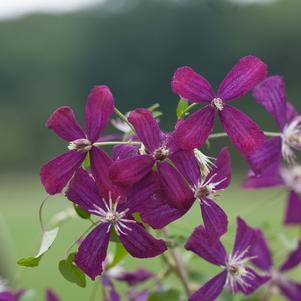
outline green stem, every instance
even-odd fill
[[[129,126],[134,133],[135,133],[135,130],[130,122],[129,122],[127,117],[116,108],[114,110],[115,114]]]
[[[160,104],[158,103],[153,104],[152,106],[148,107],[148,110],[153,111],[160,107]]]
[[[191,104],[183,111],[182,116],[183,118],[185,115],[185,113],[189,112],[191,109],[198,105],[198,103],[193,103]]]
[[[141,145],[141,142],[133,141],[109,141],[107,142],[97,142],[93,143],[93,146],[102,147],[100,146],[104,146],[121,145],[139,145],[137,146]]]
[[[216,139],[226,137],[228,136],[227,133],[223,132],[225,133],[216,133],[209,135],[208,139]],[[264,135],[270,137],[274,137],[281,136],[281,133],[271,132],[267,131],[263,131]]]
[[[41,228],[43,233],[46,231],[45,228],[45,226],[43,220],[43,210],[44,206],[50,195],[47,195],[47,196],[42,202],[39,208],[39,220]]]

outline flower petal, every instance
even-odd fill
[[[224,266],[227,256],[225,249],[219,240],[214,244],[211,243],[211,239],[208,234],[204,227],[205,226],[199,226],[194,229],[192,234],[187,241],[185,245],[185,249],[189,250],[197,254],[197,255],[215,265]]]
[[[257,150],[246,157],[246,158],[251,168],[255,174],[265,174],[265,175],[269,174],[274,175],[279,169],[282,157],[281,148],[282,141],[280,137],[274,137],[266,141],[256,149]]]
[[[128,226],[131,228],[131,231],[121,228],[125,234],[120,233],[120,239],[124,246],[127,250],[133,257],[140,258],[149,258],[157,256],[165,252],[167,249],[166,245],[164,241],[155,239],[152,235],[148,233],[140,223],[132,223]]]
[[[138,148],[137,146],[129,145],[117,145],[113,147],[112,152],[112,160],[115,161],[138,155]]]
[[[215,116],[215,110],[211,106],[207,106],[195,112],[185,120],[179,123],[175,131],[175,138],[176,142],[179,146],[181,148],[185,150],[193,150],[194,148],[198,148],[202,146],[206,141],[213,128]]]
[[[287,260],[284,262],[280,268],[280,271],[283,272],[287,271],[295,267],[301,263],[301,240],[300,240],[296,249],[291,252],[288,256]]]
[[[216,300],[221,293],[224,287],[226,281],[227,275],[227,271],[223,271],[216,276],[205,283],[203,287],[193,294],[188,300],[189,301],[212,301]]]
[[[206,197],[205,201],[201,201],[201,210],[202,216],[206,230],[207,231],[209,240],[213,243],[220,239],[221,236],[227,232],[228,226],[228,218],[226,214],[221,207],[220,207],[213,201],[207,198]]]
[[[265,271],[270,271],[271,268],[273,264],[272,256],[266,239],[265,238],[261,229],[256,229],[256,240],[251,249],[251,256],[255,258],[252,259],[252,263],[259,268]]]
[[[100,134],[108,124],[111,116],[114,110],[114,100],[112,94],[110,90],[107,86],[94,86],[87,98],[86,109],[86,129],[88,138],[91,142],[95,142],[99,137]]]
[[[301,224],[301,199],[299,195],[295,192],[294,191],[290,191],[290,193],[288,199],[286,211],[285,215],[285,219],[284,224],[288,225],[295,224]]]
[[[239,152],[245,155],[248,155],[256,150],[264,141],[264,135],[262,131],[256,123],[252,121],[249,117],[235,108],[226,104],[224,108],[219,114],[221,119],[222,126],[227,133],[230,139]]]
[[[133,286],[144,282],[154,277],[154,274],[148,271],[143,268],[138,268],[136,271],[132,272],[122,272],[120,276],[119,274],[116,278],[117,280],[126,282],[128,285]]]
[[[120,301],[121,299],[119,295],[115,289],[115,288],[111,280],[105,275],[103,275],[102,278],[102,283],[104,287],[106,293],[104,297],[103,301]],[[107,298],[108,297],[110,298]]]
[[[167,198],[166,198],[170,206],[180,209],[186,209],[190,208],[194,201],[194,196],[188,182],[187,182],[176,168],[167,162],[163,162],[157,165],[158,169],[158,173],[162,187],[164,191]]]
[[[173,76],[172,81],[172,91],[179,96],[184,99],[193,102],[208,102],[214,98],[215,94],[213,91],[211,86],[207,80],[199,74],[194,71],[189,67],[185,66],[177,69]]]
[[[254,56],[245,56],[239,60],[239,61],[226,76],[221,84],[219,88],[218,95],[222,100],[231,100],[236,99],[244,95],[249,91],[255,87],[258,83],[265,79],[267,72],[267,66],[258,58]]]
[[[294,301],[298,301],[300,300],[301,292],[301,284],[291,281],[286,281],[288,282],[280,283],[279,286],[283,295],[289,299],[287,300]]]
[[[91,231],[88,235],[83,241],[80,246],[78,252],[75,257],[75,262],[78,267],[93,280],[102,273],[103,269],[103,263],[106,257],[107,253],[108,244],[109,244],[110,231],[108,231],[110,224],[106,223],[101,224]]]
[[[85,138],[85,134],[76,120],[75,116],[71,108],[67,106],[63,106],[54,111],[47,121],[46,123],[46,127],[54,131],[58,136],[67,141],[72,141],[78,139]]]
[[[52,290],[48,289],[47,288],[46,295],[47,301],[60,301],[60,299],[58,297]]]
[[[254,189],[267,188],[284,185],[284,182],[282,178],[278,175],[271,175],[267,174],[269,175],[257,176],[253,176],[255,175],[248,176],[248,177],[242,184],[242,188],[247,189]]]
[[[95,182],[91,176],[84,170],[81,167],[75,174],[69,185],[66,193],[66,197],[71,201],[78,205],[83,209],[87,211],[91,210],[95,210],[94,204],[104,209],[104,205],[102,201]]]
[[[81,165],[86,155],[86,153],[74,151],[68,151],[43,165],[40,171],[40,175],[41,181],[45,188],[48,194],[53,195],[57,193],[60,193],[67,184],[72,177],[74,173]]]
[[[110,168],[109,174],[112,181],[118,185],[125,186],[130,186],[138,182],[146,176],[151,171],[152,167],[155,162],[152,156],[148,155],[138,155],[136,156],[120,160],[113,163]]]
[[[151,153],[160,147],[160,129],[158,123],[151,113],[148,109],[140,108],[130,113],[128,119],[133,126],[139,139],[140,139],[146,148]]]
[[[286,111],[286,115],[287,123],[290,123],[293,119],[299,115],[299,114],[295,109],[293,105],[289,102],[287,102]]]
[[[135,292],[137,291],[130,290],[128,293],[128,295],[129,301],[148,301],[151,294],[150,290],[146,290]]]
[[[281,131],[286,123],[286,117],[284,113],[286,111],[287,101],[285,89],[285,84],[282,76],[270,76],[256,86],[253,91],[253,94],[257,102],[263,106],[273,117],[276,121]]]

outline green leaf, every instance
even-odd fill
[[[154,292],[149,296],[148,301],[163,301],[161,300],[168,301],[179,301],[180,299],[180,293],[178,290],[174,289],[168,289],[170,290],[158,291]]]
[[[77,204],[73,203],[74,208],[78,216],[84,219],[89,219],[91,215],[89,215],[91,214],[87,212],[79,207]]]
[[[72,283],[76,284],[81,287],[86,287],[86,279],[85,275],[81,271],[73,262],[75,254],[76,253],[72,253],[68,256],[68,260],[61,260],[59,263],[59,270],[63,277],[68,281]]]
[[[39,251],[37,255],[33,257],[24,258],[20,259],[17,263],[22,266],[29,267],[34,267],[38,266],[40,261],[42,257],[50,248],[54,242],[57,236],[59,228],[54,228],[54,229],[47,231],[45,231],[42,237],[42,240]]]
[[[88,151],[87,154],[84,161],[83,160],[82,167],[86,170],[90,168],[90,155]]]
[[[188,106],[188,102],[181,98],[178,103],[176,111],[177,117],[179,119],[181,119],[183,116],[184,112],[187,108]]]
[[[124,247],[122,243],[116,243],[116,245],[113,259],[111,263],[109,264],[109,268],[111,268],[115,266],[121,262],[128,254],[127,250]]]
[[[113,242],[120,243],[120,241],[119,236],[118,236],[114,227],[112,227],[111,230],[110,237],[110,241]]]

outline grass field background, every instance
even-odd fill
[[[63,259],[65,251],[74,240],[89,226],[88,222],[80,219],[71,220],[61,226],[57,240],[51,249],[41,261],[39,267],[33,269],[18,267],[16,264],[17,258],[31,256],[38,250],[41,236],[38,220],[38,207],[45,194],[41,186],[37,175],[28,174],[6,175],[0,176],[0,189],[1,193],[0,204],[0,249],[1,253],[0,262],[3,270],[3,265],[7,267],[14,285],[18,288],[22,287],[35,289],[37,293],[35,300],[42,301],[45,288],[51,287],[60,295],[63,301],[77,300],[88,301],[94,285],[89,281],[86,289],[82,289],[64,280],[60,274],[57,267],[59,260]],[[287,249],[284,237],[288,238],[289,243],[300,234],[300,229],[295,228],[283,229],[282,224],[283,215],[285,204],[286,192],[284,188],[251,192],[242,191],[239,186],[243,175],[236,174],[229,189],[219,197],[219,203],[229,215],[230,221],[229,233],[222,240],[230,251],[233,242],[235,230],[235,217],[239,215],[251,225],[255,227],[263,226],[271,242],[276,265],[281,263],[286,257]],[[196,204],[185,217],[169,226],[170,233],[190,235],[194,227],[202,223],[198,206]],[[61,196],[57,196],[48,200],[45,209],[45,220],[49,221],[54,214],[70,206],[68,202]],[[128,257],[125,262],[125,266],[131,271],[140,266],[146,266],[158,274],[161,268],[159,260],[153,259],[144,261],[132,259]],[[193,258],[191,265],[195,271],[203,272],[209,277],[215,275],[216,269],[199,258]],[[297,268],[293,273],[294,278],[301,281],[301,269]],[[170,278],[170,284],[178,286],[177,280]],[[99,289],[96,300],[102,300]],[[283,300],[275,296],[272,301]],[[242,300],[238,296],[235,300]],[[124,290],[123,285],[119,289]]]

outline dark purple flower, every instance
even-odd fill
[[[189,298],[189,301],[214,301],[221,293],[223,288],[227,287],[234,293],[239,291],[247,295],[252,293],[260,286],[268,280],[268,277],[258,275],[254,270],[248,267],[247,263],[253,258],[254,254],[250,255],[250,250],[256,238],[255,233],[241,218],[237,218],[237,231],[233,251],[228,256],[225,249],[219,240],[216,244],[211,244],[209,236],[204,227],[200,226],[196,228],[188,240],[185,245],[185,249],[192,251],[207,261],[215,265],[223,267],[223,271],[209,281]]]
[[[91,168],[93,169],[98,164],[106,164],[107,159],[107,155],[102,151],[92,145],[99,139],[100,133],[104,130],[114,109],[114,102],[112,94],[108,87],[104,86],[95,86],[92,90],[87,99],[86,110],[86,134],[82,129],[76,120],[73,112],[71,108],[66,106],[58,108],[50,117],[46,123],[46,127],[51,129],[60,137],[69,143],[68,147],[69,151],[59,156],[42,166],[40,174],[41,180],[47,192],[51,195],[61,192],[68,183],[76,171],[81,165],[88,153],[90,154]],[[103,162],[96,162],[95,156],[103,158]],[[106,187],[100,187],[106,193]],[[113,195],[116,193],[112,191]]]
[[[24,291],[22,290],[18,291],[20,292],[14,293],[10,291],[1,291],[0,294],[0,301],[19,301],[22,296],[24,293]]]
[[[165,192],[166,200],[173,207],[185,210],[191,206],[193,202],[193,195],[188,187],[184,178],[173,163],[171,158],[173,154],[178,153],[178,156],[185,155],[185,151],[179,151],[174,142],[172,135],[166,135],[161,132],[158,124],[150,111],[146,109],[137,109],[130,113],[128,119],[133,126],[139,139],[142,143],[139,154],[115,161],[110,170],[110,177],[115,184],[122,186],[130,187],[142,180],[154,171],[159,178],[162,187]]]
[[[80,168],[76,173],[71,181],[66,194],[69,200],[77,204],[86,211],[98,217],[97,225],[95,227],[82,242],[75,257],[75,262],[79,267],[83,271],[91,278],[94,279],[102,273],[103,269],[102,265],[106,257],[110,235],[113,227],[121,242],[131,255],[138,258],[145,258],[154,257],[162,253],[167,249],[164,241],[156,239],[148,233],[140,223],[136,222],[131,214],[134,212],[130,205],[126,200],[122,203],[119,202],[119,197],[113,199],[110,193],[108,198],[101,193],[99,189],[103,184],[96,184],[103,179],[97,178],[93,179],[87,172]],[[109,166],[103,166],[100,164],[96,166],[97,170],[96,174],[102,173],[107,174]],[[105,177],[107,188],[111,185]]]
[[[283,295],[289,300],[294,301],[299,301],[301,294],[301,283],[297,283],[292,280],[284,274],[299,265],[301,261],[301,241],[299,241],[297,248],[289,254],[285,262],[278,268],[273,268],[273,262],[271,253],[269,249],[268,244],[261,230],[258,229],[255,231],[256,235],[256,241],[254,245],[251,250],[251,254],[255,254],[258,256],[252,260],[253,264],[263,271],[265,276],[269,277],[268,288],[272,290],[274,287],[278,287]]]
[[[46,295],[47,301],[60,301],[60,299],[58,297],[52,290],[49,289],[46,291]]]
[[[128,285],[133,286],[144,282],[154,277],[153,273],[144,269],[145,268],[140,268],[133,272],[122,271],[117,275],[114,277],[116,280],[126,282]]]
[[[252,153],[257,147],[263,143],[264,137],[262,130],[248,116],[226,103],[241,97],[253,88],[266,77],[266,66],[259,58],[252,56],[247,56],[242,58],[238,62],[226,76],[219,87],[217,94],[215,94],[209,82],[203,77],[195,72],[189,67],[184,67],[178,68],[173,77],[172,82],[172,90],[182,98],[191,102],[202,103],[208,103],[205,107],[194,113],[178,125],[175,132],[176,141],[182,149],[189,150],[202,146],[206,141],[213,128],[216,113],[218,112],[223,127],[233,144],[239,151],[245,155]]]
[[[103,293],[104,293],[104,297],[103,301],[120,301],[121,299],[119,295],[115,289],[115,288],[112,282],[108,276],[104,275],[102,277],[102,283],[104,288]]]

